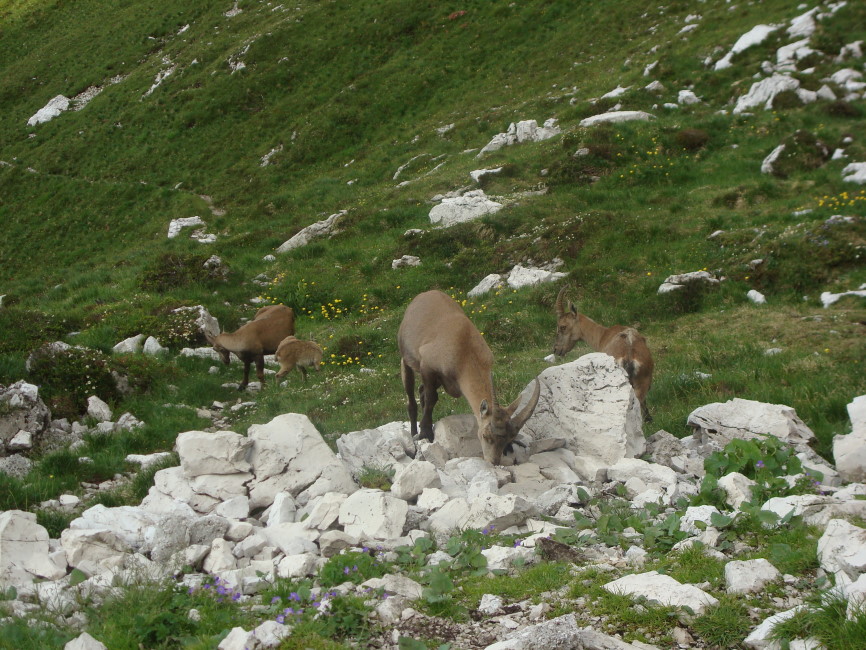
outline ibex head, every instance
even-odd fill
[[[218,337],[214,337],[206,333],[206,338],[208,342],[219,355],[221,360],[224,364],[229,365],[230,363],[230,351],[223,346],[218,342]]]
[[[478,433],[484,459],[494,465],[499,465],[504,451],[515,439],[522,427],[534,411],[540,396],[540,382],[536,379],[533,395],[526,406],[516,416],[514,413],[520,401],[519,396],[510,406],[504,408],[496,404],[489,405],[487,400],[482,400],[479,411],[478,424]]]
[[[566,288],[562,288],[559,292],[556,303],[557,325],[556,338],[554,346],[554,354],[558,356],[563,356],[569,352],[574,346],[577,341],[583,338],[578,311],[571,301],[565,301]]]

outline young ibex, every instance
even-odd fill
[[[300,340],[293,336],[288,336],[280,342],[275,354],[277,360],[281,366],[276,375],[277,380],[281,378],[296,367],[301,371],[305,383],[307,378],[307,368],[311,367],[318,372],[324,354],[322,348],[312,340]]]
[[[465,397],[472,409],[477,420],[477,431],[484,458],[495,465],[500,463],[503,452],[514,440],[520,429],[533,412],[540,396],[540,383],[536,380],[534,393],[526,407],[514,416],[519,400],[504,408],[496,403],[492,379],[493,354],[479,332],[457,303],[444,293],[434,290],[417,295],[407,308],[398,332],[398,343],[401,356],[401,372],[404,389],[408,397],[408,410],[413,438],[418,438],[417,405],[414,394],[415,372],[420,375],[421,384],[419,390],[423,414],[420,424],[421,436],[433,441],[433,409],[438,399],[437,390],[440,386],[454,398]]]
[[[249,382],[250,364],[255,361],[258,380],[264,384],[264,356],[276,352],[280,342],[288,336],[294,334],[294,313],[292,309],[283,305],[273,305],[260,308],[253,319],[232,333],[222,333],[215,337],[207,337],[209,342],[218,353],[225,364],[230,363],[230,353],[234,353],[244,364],[244,376],[238,390],[244,390]]]
[[[646,396],[651,386],[654,363],[646,339],[633,328],[617,325],[608,328],[579,313],[571,300],[563,307],[565,287],[559,293],[556,301],[557,327],[554,354],[562,357],[570,351],[578,340],[583,340],[596,350],[612,356],[625,371],[640,403],[644,420],[648,423],[652,421],[646,402]]]

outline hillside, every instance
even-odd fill
[[[507,404],[550,363],[556,324],[554,304],[561,286],[585,314],[601,323],[637,326],[647,338],[656,363],[645,436],[662,430],[686,439],[688,415],[700,406],[740,398],[790,406],[815,434],[814,450],[832,463],[833,436],[852,431],[846,406],[866,389],[866,263],[866,144],[863,140],[866,6],[855,1],[804,6],[782,0],[732,4],[682,0],[661,5],[615,0],[592,2],[314,2],[135,2],[12,0],[0,8],[0,224],[0,385],[36,384],[54,419],[87,425],[87,398],[96,393],[116,413],[131,412],[144,426],[107,438],[84,433],[72,452],[62,444],[35,444],[18,473],[0,473],[0,509],[33,511],[54,539],[78,513],[39,507],[68,492],[110,507],[141,502],[158,467],[138,473],[124,459],[129,455],[171,451],[181,431],[227,429],[240,432],[286,413],[304,413],[332,447],[340,435],[407,419],[395,336],[405,307],[417,293],[438,287],[459,300],[493,349],[496,392]],[[295,370],[281,386],[270,374],[263,389],[237,393],[242,369],[180,352],[208,345],[189,308],[201,305],[231,332],[269,303],[293,307],[299,336],[322,344],[326,367],[303,382]],[[490,273],[506,277],[517,265],[564,273],[562,281],[468,295]],[[498,206],[479,218],[443,228],[431,223],[432,212],[479,195]],[[167,349],[162,355],[114,354],[114,345],[138,334],[155,337]],[[329,233],[283,253],[284,242],[336,214]],[[667,277],[701,271],[711,282],[660,293]],[[464,400],[441,399],[435,417],[469,412]],[[85,350],[31,356],[39,347],[57,340]],[[196,218],[202,223],[168,237],[171,222]],[[421,264],[393,267],[404,256],[416,256]],[[532,119],[545,135],[526,138]],[[591,351],[582,343],[565,360]]]

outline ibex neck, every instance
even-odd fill
[[[579,316],[579,322],[583,338],[589,345],[597,351],[600,351],[602,339],[609,328],[602,326],[581,313]]]
[[[232,352],[236,352],[240,350],[242,342],[235,337],[234,333],[222,333],[216,337],[215,341],[224,348]]]

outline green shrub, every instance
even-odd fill
[[[108,403],[116,401],[120,395],[112,371],[113,367],[110,357],[100,352],[88,348],[70,347],[66,349],[60,349],[46,344],[34,352],[30,359],[30,381],[40,386],[43,398],[55,418],[67,417],[74,419],[86,412],[87,398],[95,394]]]
[[[210,256],[206,254],[195,254],[163,253],[142,275],[139,284],[142,289],[159,293],[164,293],[178,288],[226,278],[226,269],[222,265],[216,267],[205,265]]]
[[[359,584],[371,578],[380,577],[388,572],[387,566],[376,557],[369,553],[352,551],[331,557],[322,568],[319,573],[319,583],[326,588],[349,582]]]

